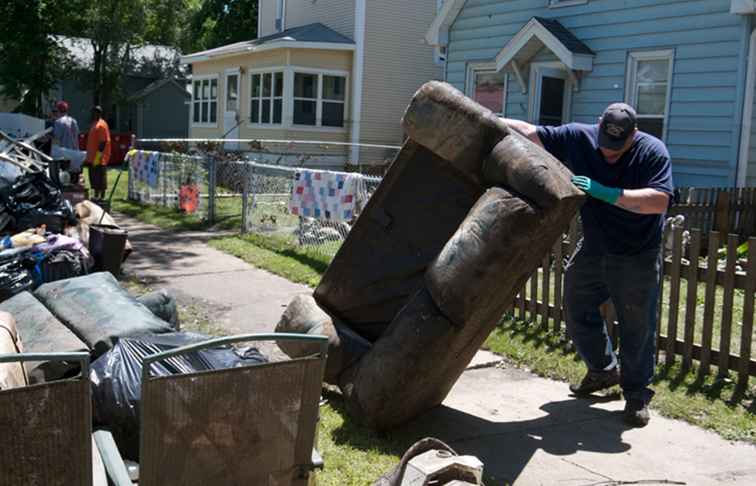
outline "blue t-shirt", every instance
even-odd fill
[[[537,132],[546,150],[566,165],[575,175],[586,176],[608,187],[627,189],[652,188],[673,197],[673,187],[670,156],[663,143],[651,135],[638,131],[631,147],[617,162],[610,164],[604,158],[598,146],[598,125],[590,125],[573,123],[556,127],[539,126]],[[581,210],[584,237],[582,250],[592,255],[614,254],[619,255],[632,255],[659,248],[661,244],[664,220],[664,215],[640,215],[590,197]]]

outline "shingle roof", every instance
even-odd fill
[[[151,83],[144,88],[138,91],[129,97],[129,101],[134,101],[142,98],[148,95],[154,91],[158,89],[167,84],[172,84],[180,90],[185,93],[186,97],[191,97],[191,93],[187,89],[182,87],[176,79],[170,78],[165,78],[163,79],[157,80]]]
[[[278,33],[253,40],[240,42],[190,54],[185,57],[202,56],[209,56],[223,54],[228,52],[241,51],[248,47],[253,47],[273,44],[278,41],[308,42],[311,43],[327,43],[353,45],[355,44],[353,40],[331,29],[320,23],[315,23],[293,28]]]
[[[553,19],[549,19],[541,17],[533,17],[542,25],[572,52],[580,54],[595,55],[595,52],[591,50],[588,46],[581,41],[558,21]]]

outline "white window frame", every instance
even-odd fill
[[[348,71],[330,70],[323,70],[291,65],[288,69],[290,80],[290,89],[287,94],[287,98],[292,101],[288,104],[287,119],[290,123],[287,128],[306,131],[317,131],[343,133],[348,130],[348,114],[347,109],[349,105],[350,87],[350,79]],[[296,99],[294,96],[294,81],[296,73],[305,74],[318,75],[318,89],[316,107],[316,125],[308,125],[294,124],[294,102]],[[345,78],[345,98],[343,102],[344,108],[344,127],[337,127],[323,126],[322,123],[323,102],[338,103],[342,103],[342,100],[328,100],[323,98],[323,76],[336,76]],[[301,98],[309,100],[309,98]]]
[[[446,45],[435,45],[434,48],[434,63],[438,66],[444,66],[447,60],[447,56],[448,48]],[[437,5],[436,12],[436,16],[440,13],[446,0],[436,0]]]
[[[466,77],[466,86],[465,90],[468,97],[474,99],[476,77],[478,73],[496,73],[497,71],[495,62],[472,62],[467,64]],[[503,117],[506,115],[506,106],[508,93],[509,73],[504,72],[504,86],[502,104],[502,112],[496,114]]]
[[[235,111],[240,114],[242,110],[242,95],[241,91],[242,87],[242,76],[240,68],[231,68],[225,70],[224,76],[223,95],[223,113],[230,113],[231,111]],[[228,78],[233,75],[237,76],[237,105],[236,110],[227,110],[228,94]]]
[[[571,6],[587,4],[589,0],[549,0],[549,8],[558,8]]]
[[[569,68],[559,61],[548,61],[544,62],[535,62],[531,63],[529,83],[529,91],[528,118],[531,123],[538,124],[541,104],[541,94],[542,80],[544,76],[559,78],[565,80],[565,89],[562,111],[562,119],[563,123],[569,123],[571,120],[571,110],[573,86],[573,82],[569,74]]]
[[[219,126],[220,98],[221,91],[220,78],[219,74],[208,74],[206,75],[194,75],[192,78],[192,101],[190,113],[191,126],[201,128],[216,128]],[[194,97],[194,83],[206,81],[206,79],[209,83],[210,98],[207,100],[208,106],[208,122],[201,122],[201,108],[200,111],[200,122],[194,122],[194,113],[197,102],[202,103],[205,101],[201,99],[197,101]],[[212,80],[216,80],[216,95],[215,99],[216,107],[216,112],[215,123],[209,122],[210,118],[210,109],[213,100],[212,95]]]
[[[254,69],[252,68],[247,69],[248,77],[248,93],[246,105],[246,125],[248,128],[261,129],[281,129],[287,127],[287,99],[290,98],[287,88],[287,67],[283,66],[263,68]],[[275,83],[275,73],[283,73],[283,91],[281,96],[273,96],[273,90],[269,98],[271,101],[271,123],[264,123],[260,122],[254,123],[251,120],[252,86],[252,80],[255,75],[273,74],[271,81],[273,84],[271,90]],[[281,123],[273,123],[273,111],[274,101],[280,98],[282,102],[282,119]],[[260,100],[259,113],[261,116],[262,104],[262,100],[265,99],[262,95],[258,98],[255,98]],[[262,120],[262,116],[258,119]]]
[[[661,50],[641,51],[632,51],[628,53],[628,57],[625,102],[637,110],[637,101],[638,87],[636,83],[637,65],[639,61],[647,61],[664,60],[669,61],[669,65],[667,77],[667,86],[665,108],[664,116],[654,115],[638,115],[638,119],[662,119],[664,124],[662,135],[662,141],[666,141],[668,132],[669,118],[671,99],[672,84],[674,68],[674,49],[665,49]]]

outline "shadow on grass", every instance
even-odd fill
[[[526,321],[517,321],[509,319],[499,327],[501,331],[514,338],[519,338],[525,343],[532,343],[536,349],[543,349],[550,353],[556,352],[566,357],[571,357],[576,361],[580,360],[579,356],[576,354],[573,346],[563,333],[556,334],[549,328]]]

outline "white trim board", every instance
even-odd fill
[[[559,59],[568,69],[578,71],[591,71],[593,67],[593,55],[575,53],[570,50],[535,18],[533,18],[515,35],[499,53],[496,57],[497,70],[501,70],[511,63],[517,55],[528,43],[534,39],[538,39],[547,48],[555,54]]]
[[[430,45],[438,46],[442,45],[444,46],[448,44],[449,30],[464,6],[467,0],[446,0],[441,10],[435,18],[425,36],[426,42]]]
[[[191,64],[199,62],[224,58],[234,56],[268,51],[278,49],[312,49],[325,50],[348,51],[356,51],[356,46],[352,44],[321,42],[304,42],[303,41],[285,40],[275,41],[258,46],[251,46],[238,47],[225,51],[220,51],[214,54],[192,54],[180,57],[181,64]]]
[[[355,38],[356,48],[353,61],[352,76],[353,84],[352,109],[351,143],[359,145],[361,137],[361,123],[363,96],[364,78],[365,44],[366,16],[367,0],[355,0]],[[355,164],[359,162],[360,151],[359,146],[353,145],[351,151],[351,163]]]
[[[756,0],[731,0],[731,4],[730,13],[735,14],[747,15],[752,14],[756,14]]]
[[[749,58],[747,67],[746,90],[744,104],[742,126],[740,150],[737,165],[736,183],[737,187],[746,187],[751,144],[751,137],[754,97],[754,90],[756,90],[756,29],[751,34],[749,52]]]

